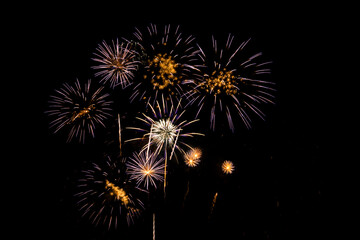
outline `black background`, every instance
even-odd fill
[[[330,193],[336,176],[331,175],[332,162],[325,155],[329,139],[329,125],[328,114],[336,103],[327,87],[332,84],[330,74],[325,69],[329,68],[330,49],[336,42],[332,39],[333,17],[332,11],[323,6],[297,5],[248,4],[220,2],[197,5],[181,2],[158,4],[137,2],[80,6],[62,5],[36,6],[18,15],[23,27],[15,33],[23,49],[17,59],[29,67],[24,77],[20,95],[25,96],[24,102],[18,106],[22,111],[16,122],[23,137],[20,144],[27,145],[18,152],[22,160],[21,187],[27,190],[22,193],[16,189],[14,195],[22,217],[14,217],[15,225],[38,238],[55,239],[150,239],[152,235],[151,211],[146,212],[136,224],[130,227],[122,226],[116,231],[108,232],[95,228],[82,219],[76,209],[73,194],[79,172],[93,156],[102,150],[101,143],[105,135],[100,133],[99,138],[84,145],[74,143],[66,144],[64,136],[52,134],[48,127],[49,120],[44,113],[48,106],[49,95],[64,82],[70,82],[78,78],[84,80],[93,77],[91,57],[97,45],[102,41],[131,36],[135,26],[143,27],[150,23],[163,24],[181,24],[183,32],[194,35],[200,42],[209,42],[212,33],[226,36],[229,32],[236,34],[238,41],[253,38],[254,51],[262,51],[266,58],[272,60],[272,79],[276,84],[276,104],[266,109],[266,121],[255,121],[253,129],[237,128],[235,135],[215,133],[198,141],[204,151],[204,157],[198,169],[191,172],[180,172],[169,180],[169,197],[165,205],[160,207],[157,217],[157,239],[324,239],[336,230],[332,223],[334,209],[330,202]],[[230,158],[235,164],[235,173],[225,177],[219,170],[220,162]],[[183,199],[188,178],[191,180],[189,196],[183,207]],[[217,202],[210,219],[209,213],[214,193],[218,192]],[[124,109],[132,105],[125,103]]]

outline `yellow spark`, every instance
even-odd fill
[[[235,85],[236,81],[236,77],[234,76],[232,71],[228,71],[227,72],[225,68],[224,69],[219,71],[215,70],[210,76],[206,76],[205,82],[201,83],[201,88],[205,90],[207,93],[211,93],[215,95],[219,94],[223,92],[228,95],[233,95],[237,93],[237,89]]]
[[[222,165],[222,169],[225,174],[231,174],[233,171],[235,167],[234,166],[232,162],[228,160],[227,160],[225,161],[224,161]]]
[[[148,60],[150,73],[153,75],[151,82],[155,88],[162,90],[170,86],[173,86],[174,84],[178,84],[180,81],[181,76],[177,76],[177,71],[176,69],[178,68],[179,64],[174,61],[170,55],[158,53],[152,60]],[[144,76],[145,80],[147,77],[145,74]],[[176,94],[173,92],[171,92],[171,94]]]
[[[117,71],[122,72],[125,68],[125,60],[117,57],[114,57],[110,59],[110,64],[108,64],[112,67],[111,68],[115,69]]]
[[[142,171],[144,172],[143,173],[146,175],[152,175],[153,171],[150,169],[146,169]]]
[[[129,198],[125,191],[123,190],[125,189],[120,188],[114,184],[106,180],[106,184],[105,188],[110,190],[110,194],[111,196],[115,196],[116,200],[120,200],[121,201],[123,205],[127,206],[127,205],[129,202]]]
[[[216,192],[213,198],[213,199],[209,215],[209,219],[210,218],[213,212],[216,202],[218,196],[218,192]]]
[[[92,105],[88,105],[90,106],[88,107],[83,108],[80,112],[77,113],[75,110],[71,119],[71,122],[74,122],[76,119],[84,117],[85,115],[90,113],[90,111],[95,109],[95,108],[94,104],[90,104]]]

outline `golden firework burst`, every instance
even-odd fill
[[[205,77],[205,81],[201,84],[201,88],[205,90],[208,93],[215,95],[222,93],[224,93],[227,95],[233,95],[237,93],[236,81],[237,79],[233,73],[232,71],[227,71],[225,67],[223,70],[217,71],[218,70],[213,71],[211,75],[210,76],[206,75]]]
[[[123,205],[127,206],[129,202],[129,198],[126,193],[123,189],[110,182],[106,179],[106,184],[105,188],[110,190],[110,195],[115,197],[117,199],[115,200],[120,200]]]
[[[185,154],[184,156],[185,160],[185,164],[190,167],[194,167],[198,165],[200,161],[201,155],[202,153],[200,149],[196,148],[195,148],[193,149],[192,149],[186,153]]]
[[[223,162],[222,167],[222,171],[226,174],[231,174],[234,170],[235,167],[234,166],[232,162],[228,160],[227,160]]]
[[[160,54],[155,55],[153,59],[152,60],[148,60],[149,70],[148,70],[152,77],[151,82],[155,90],[156,89],[162,90],[168,87],[170,86],[168,85],[174,86],[175,84],[179,84],[182,77],[182,76],[178,74],[177,69],[179,66],[179,64],[175,62],[171,55],[158,53]],[[169,93],[172,95],[175,94],[173,91]],[[144,76],[145,79],[149,76],[145,75]]]

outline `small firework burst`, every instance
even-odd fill
[[[93,54],[97,57],[91,59],[100,64],[91,68],[98,70],[100,70],[94,75],[102,77],[101,82],[105,83],[109,82],[111,87],[113,88],[119,85],[123,88],[131,84],[134,77],[134,73],[138,68],[139,63],[136,59],[137,54],[132,48],[133,44],[129,43],[120,43],[117,39],[116,42],[112,41],[112,45],[108,45],[105,41],[98,45],[97,52]]]
[[[184,155],[185,160],[185,164],[190,167],[194,167],[198,165],[199,164],[202,152],[201,151],[199,148],[194,148],[192,149],[191,149],[187,152]]]
[[[134,85],[131,101],[135,99],[145,100],[153,106],[156,100],[163,94],[167,99],[171,96],[178,98],[182,96],[188,83],[192,81],[193,75],[196,71],[197,67],[196,63],[199,62],[197,54],[200,51],[196,48],[194,36],[186,36],[180,31],[179,26],[175,26],[165,25],[163,30],[158,29],[158,25],[150,24],[143,32],[138,29],[134,32],[135,39],[138,43],[140,47],[139,53],[141,56],[141,67],[140,75],[137,81]]]
[[[108,100],[109,94],[103,92],[103,87],[95,88],[91,87],[91,80],[90,80],[82,86],[78,79],[73,86],[65,82],[59,90],[55,90],[57,95],[52,95],[49,104],[50,110],[45,112],[53,119],[50,123],[50,128],[53,128],[55,133],[64,128],[69,131],[67,141],[70,142],[74,137],[84,144],[85,136],[90,134],[94,139],[95,135],[95,128],[99,125],[105,127],[104,121],[111,116],[110,111],[111,111],[110,106],[112,102]]]
[[[155,181],[162,182],[164,178],[163,177],[165,164],[164,166],[164,158],[157,159],[158,155],[148,152],[144,151],[140,153],[134,153],[132,159],[131,156],[127,162],[126,161],[127,172],[130,176],[130,179],[136,180],[138,187],[142,182],[147,189],[149,189],[149,183],[157,189],[157,185]]]
[[[234,170],[235,168],[232,162],[228,160],[225,160],[222,164],[222,171],[226,174],[231,174]]]
[[[109,157],[108,157],[104,164],[102,165],[94,163],[90,169],[83,171],[83,177],[78,182],[78,191],[74,196],[79,199],[77,203],[79,210],[82,214],[82,217],[88,217],[92,224],[96,226],[100,225],[104,225],[107,229],[114,228],[116,229],[120,223],[126,219],[128,225],[132,224],[135,217],[139,216],[144,207],[143,202],[137,197],[144,191],[132,184],[122,172],[118,164]]]
[[[187,133],[184,129],[191,124],[199,120],[197,119],[190,121],[184,120],[180,120],[186,110],[181,110],[180,100],[175,106],[172,100],[168,101],[164,100],[164,97],[162,97],[162,106],[157,100],[155,108],[149,104],[153,117],[147,115],[143,113],[143,118],[136,118],[138,119],[146,124],[147,128],[128,127],[128,129],[132,129],[146,133],[140,138],[135,138],[126,141],[143,140],[144,138],[148,138],[147,144],[143,148],[142,152],[153,146],[156,148],[155,153],[158,153],[163,150],[166,158],[168,157],[168,152],[170,149],[170,160],[175,150],[176,149],[184,154],[182,146],[191,147],[182,140],[186,137],[192,137],[195,135],[204,135],[200,133],[192,132]]]
[[[234,112],[240,117],[247,128],[251,128],[251,120],[250,113],[254,113],[262,119],[266,116],[259,108],[260,105],[266,103],[273,103],[273,97],[272,93],[274,90],[272,82],[258,79],[266,74],[270,74],[270,70],[268,66],[271,62],[264,62],[260,60],[262,52],[251,55],[245,54],[244,49],[250,40],[244,41],[239,45],[235,46],[233,35],[229,34],[224,48],[219,49],[217,41],[213,36],[212,41],[213,52],[205,52],[199,47],[200,51],[200,55],[205,67],[201,69],[202,73],[200,78],[196,79],[194,89],[187,93],[189,100],[189,104],[196,104],[199,109],[196,116],[197,117],[203,109],[207,108],[210,112],[210,128],[215,131],[215,119],[218,112],[225,112],[223,116],[226,117],[230,129],[233,133],[235,128],[233,121]]]

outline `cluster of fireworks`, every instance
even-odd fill
[[[259,78],[270,73],[269,62],[261,60],[261,53],[247,55],[243,52],[250,39],[238,44],[234,40],[234,36],[229,34],[223,43],[212,37],[212,48],[206,49],[197,44],[194,36],[184,34],[178,26],[166,25],[162,27],[151,24],[142,30],[135,28],[134,39],[112,40],[110,44],[104,40],[95,50],[92,67],[96,81],[89,80],[83,84],[78,79],[73,83],[65,83],[50,97],[48,115],[50,119],[50,128],[56,133],[61,131],[67,133],[67,141],[78,141],[85,144],[87,137],[95,138],[97,127],[107,128],[106,121],[117,116],[119,135],[119,159],[110,157],[99,163],[93,163],[92,168],[83,171],[83,177],[79,180],[77,193],[79,210],[96,225],[100,224],[116,228],[119,222],[125,217],[129,225],[144,209],[144,203],[138,196],[150,193],[161,186],[165,195],[167,183],[168,161],[175,159],[183,162],[185,167],[195,168],[203,161],[201,149],[188,143],[189,138],[201,138],[204,134],[187,130],[189,126],[208,122],[210,131],[216,131],[219,123],[224,123],[234,133],[236,122],[243,122],[246,128],[252,127],[251,117],[256,115],[263,120],[265,115],[260,109],[263,104],[273,103],[273,83]],[[125,126],[130,131],[134,131],[139,137],[125,139],[124,143],[135,142],[139,149],[130,156],[122,156],[122,145],[120,119],[120,113],[115,113],[112,107],[116,103],[111,100],[111,93],[116,88],[130,92],[129,104],[138,99],[143,105],[142,114],[133,118],[138,122],[138,126]],[[231,174],[235,168],[234,163],[228,160],[222,163],[221,170],[226,174]],[[194,114],[191,119],[185,119],[185,109]]]

